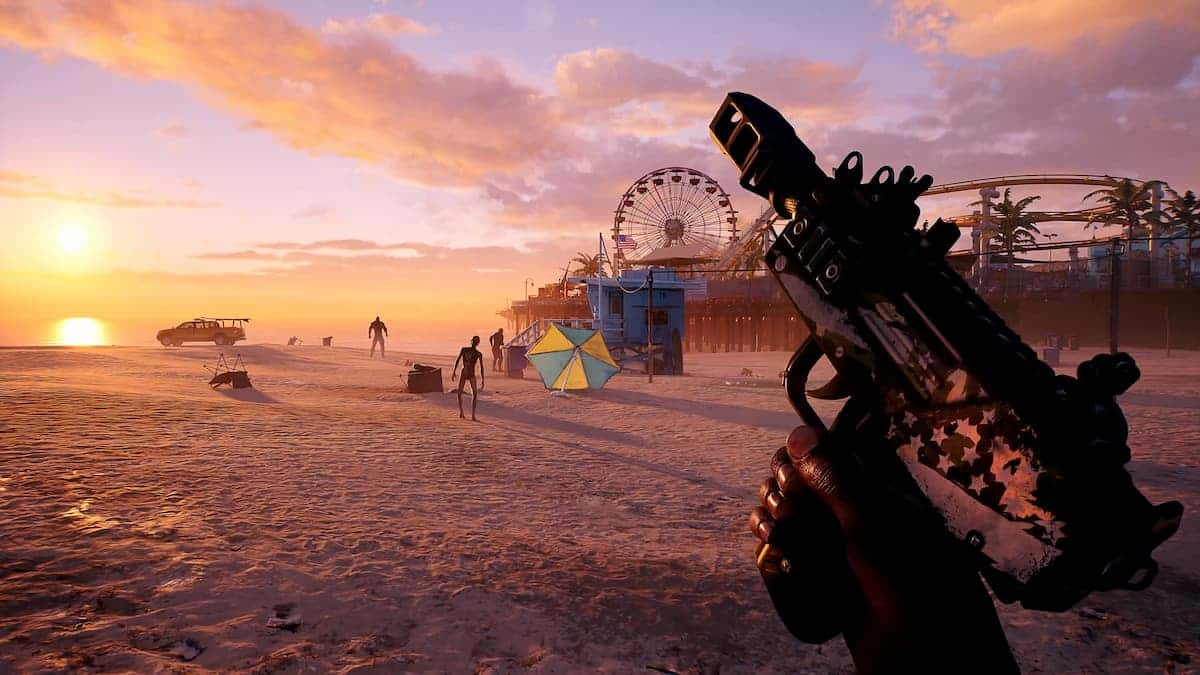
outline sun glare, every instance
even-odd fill
[[[68,253],[76,253],[82,250],[87,244],[87,233],[81,226],[75,225],[65,225],[59,230],[58,239],[61,248]]]
[[[102,323],[94,318],[80,317],[74,317],[62,320],[58,323],[56,333],[56,341],[58,345],[73,346],[88,346],[105,344],[106,338],[104,327]]]

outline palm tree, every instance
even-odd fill
[[[1036,243],[1035,234],[1041,234],[1031,213],[1026,210],[1029,205],[1041,198],[1037,195],[1029,196],[1013,202],[1011,196],[1011,188],[1006,188],[1003,194],[1003,200],[992,205],[994,217],[988,228],[983,232],[983,236],[990,242],[1004,249],[1007,254],[1005,281],[1005,297],[1007,298],[1011,274],[1014,261],[1014,250],[1017,246]],[[980,206],[983,200],[971,203]]]
[[[589,255],[583,252],[579,252],[576,257],[570,261],[577,264],[577,266],[573,273],[583,276],[598,276],[600,263],[598,255]]]
[[[1143,220],[1152,225],[1159,224],[1155,218],[1146,213],[1152,208],[1151,194],[1155,187],[1165,185],[1160,181],[1147,181],[1143,183],[1137,183],[1125,177],[1112,187],[1095,190],[1084,196],[1082,201],[1086,201],[1095,197],[1097,201],[1111,208],[1111,215],[1103,225],[1121,224],[1126,228],[1126,238],[1130,243]]]
[[[1172,189],[1166,188],[1170,196],[1163,204],[1164,227],[1187,237],[1186,261],[1186,272],[1185,283],[1190,286],[1192,274],[1193,242],[1200,234],[1200,202],[1194,192],[1190,190],[1181,195]]]

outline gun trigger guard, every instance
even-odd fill
[[[812,368],[823,355],[821,348],[814,338],[810,334],[802,343],[791,358],[784,373],[783,382],[786,393],[793,407],[806,425],[821,433],[829,431],[821,418],[809,404],[806,389],[807,378]]]
[[[836,374],[830,380],[820,387],[806,390],[809,397],[822,400],[838,400],[846,398],[852,393],[848,383],[841,375]]]

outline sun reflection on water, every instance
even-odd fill
[[[88,317],[74,317],[61,320],[56,324],[54,344],[69,346],[89,346],[106,344],[107,338],[104,324],[99,320]]]

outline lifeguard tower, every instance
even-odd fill
[[[614,358],[623,368],[644,369],[648,354],[653,354],[656,374],[683,374],[683,360],[685,283],[670,269],[647,268],[623,271],[619,277],[570,277],[567,282],[585,284],[594,327],[600,329]]]

